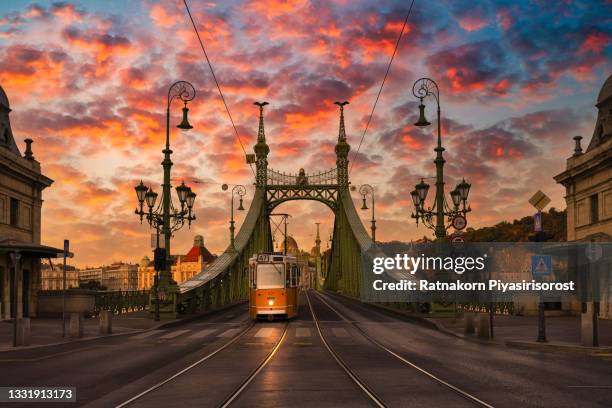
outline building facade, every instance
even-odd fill
[[[600,91],[595,105],[598,111],[594,132],[585,151],[582,149],[581,136],[574,137],[575,146],[573,155],[567,159],[566,170],[553,178],[567,189],[565,197],[567,207],[567,241],[612,242],[612,74],[605,82]],[[604,318],[612,318],[612,278],[609,266],[609,260],[603,259],[594,263],[592,267],[596,269],[599,277],[600,298],[599,315]]]
[[[191,278],[197,274],[204,271],[208,264],[216,259],[204,245],[204,238],[200,235],[195,235],[193,246],[186,255],[180,255],[173,257],[174,262],[171,268],[173,280],[180,283]],[[142,258],[138,267],[138,289],[143,290],[153,288],[155,280],[155,272],[153,264],[149,257],[146,256]]]
[[[57,265],[53,264],[53,269],[50,264],[44,261],[41,266],[41,283],[40,290],[46,291],[47,290],[63,290],[63,265]],[[66,270],[66,289],[75,288],[79,288],[79,271],[73,266],[67,265]]]
[[[41,245],[41,223],[42,191],[54,181],[42,174],[40,163],[34,158],[31,139],[25,139],[26,145],[24,155],[21,154],[12,131],[9,116],[11,111],[8,98],[4,91],[0,86],[0,300],[0,319],[18,318],[35,316],[38,291],[41,285],[40,258],[57,257],[58,249]]]
[[[79,286],[86,286],[93,282],[97,282],[102,286],[104,290],[113,291],[133,291],[138,289],[138,265],[120,262],[105,266],[82,269],[78,271]]]
[[[566,188],[567,218],[567,241],[595,240],[610,241],[612,237],[612,74],[604,84],[597,99],[598,114],[594,132],[586,150],[583,153],[580,135],[574,138],[575,142],[574,153],[567,161],[566,170],[554,178]]]

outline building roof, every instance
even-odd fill
[[[209,263],[213,261],[216,257],[210,253],[208,249],[204,245],[202,240],[199,246],[200,242],[194,242],[195,244],[186,255],[182,258],[182,262],[198,262],[200,256],[202,256],[202,261],[205,263]]]
[[[295,239],[291,236],[287,236],[287,254],[291,254],[295,255],[300,253],[298,244],[297,243]],[[280,243],[279,248],[279,252],[285,252],[284,249],[284,236]]]
[[[597,100],[597,105],[599,105],[605,101],[612,97],[612,75],[610,75],[604,83],[599,93]]]
[[[15,239],[2,239],[0,242],[0,253],[19,252],[27,256],[38,258],[52,258],[61,257],[64,250],[48,246],[20,241]],[[71,252],[68,256],[72,256]]]

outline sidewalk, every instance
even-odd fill
[[[546,331],[547,343],[537,343],[538,325],[537,316],[515,316],[495,315],[493,324],[494,342],[500,342],[511,346],[531,348],[572,349],[578,350],[583,348],[580,342],[580,317],[574,316],[546,316]],[[464,335],[464,320],[449,318],[429,318],[440,328],[461,337],[478,339],[475,334]],[[602,351],[612,350],[612,320],[599,320],[599,344]],[[584,347],[584,351],[595,351],[598,349]],[[475,318],[475,325],[479,320]]]
[[[30,346],[14,348],[12,345],[13,339],[13,321],[7,321],[0,322],[0,351],[20,349],[35,346],[39,346],[78,341],[85,339],[91,339],[109,335],[101,335],[99,332],[99,319],[96,317],[84,319],[84,335],[81,339],[62,338],[62,332],[61,319],[55,318],[31,318],[31,333]],[[125,314],[113,316],[111,335],[139,331],[149,329],[160,324],[160,323],[148,318],[148,311],[138,311]],[[67,319],[66,324],[66,332],[68,333],[69,322]],[[172,321],[163,321],[162,323],[168,323]]]

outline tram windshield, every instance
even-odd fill
[[[259,264],[257,267],[257,289],[263,289],[282,288],[285,286],[284,271],[284,264]]]

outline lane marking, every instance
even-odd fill
[[[179,371],[170,377],[151,387],[147,389],[126,401],[116,406],[115,408],[121,408],[126,406],[137,400],[143,396],[155,390],[202,363],[203,362],[211,358],[222,351],[230,346],[234,343],[249,331],[253,327],[253,323],[244,329],[241,333],[229,341],[219,348],[197,361],[183,369]]]
[[[217,337],[225,338],[232,337],[239,331],[241,330],[237,328],[233,328],[235,329],[229,329],[219,334]]]
[[[254,337],[271,337],[276,331],[276,329],[274,328],[262,328],[258,330]]]
[[[344,328],[332,328],[332,333],[337,337],[349,337],[349,335],[348,331]]]
[[[309,328],[300,327],[296,328],[296,337],[311,337],[311,333],[310,328]]]
[[[188,337],[188,338],[192,339],[196,339],[203,338],[215,332],[217,330],[215,329],[204,329],[195,333]]]
[[[160,339],[172,339],[192,331],[188,329],[184,329],[182,330],[177,330],[169,333],[160,337]]]
[[[131,337],[131,339],[143,339],[151,336],[157,334],[164,333],[168,330],[151,330],[153,331],[148,331]]]

